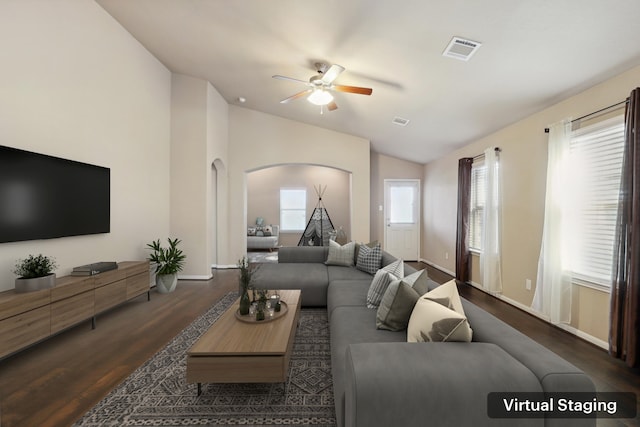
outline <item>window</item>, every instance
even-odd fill
[[[303,231],[305,228],[306,222],[306,189],[288,189],[280,188],[280,221],[281,231]]]
[[[389,222],[393,224],[415,224],[416,220],[414,207],[415,203],[415,195],[417,191],[415,183],[410,186],[399,184],[392,184],[389,188],[390,207]]]
[[[569,220],[572,225],[571,251],[569,255],[570,269],[576,282],[599,285],[609,288],[612,275],[613,261],[613,251],[623,155],[624,135],[624,124],[621,116],[577,130],[572,134],[568,166],[571,198]]]
[[[469,247],[471,251],[481,252],[483,247],[482,241],[483,221],[486,198],[486,168],[483,156],[473,160],[471,175],[471,188],[470,205],[469,228],[468,239],[469,237]]]

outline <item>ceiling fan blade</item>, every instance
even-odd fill
[[[345,92],[366,95],[370,95],[372,94],[372,90],[373,89],[369,88],[350,86],[339,85],[336,85],[332,86],[332,90],[333,89],[340,92]]]
[[[340,65],[334,64],[323,74],[321,79],[324,84],[328,85],[332,83],[338,76],[340,74],[346,69]]]
[[[313,89],[309,89],[302,91],[295,94],[291,96],[280,101],[280,103],[287,103],[293,100],[303,97],[309,93],[313,91]]]
[[[332,101],[328,105],[327,103],[327,108],[329,111],[333,111],[337,109],[338,109],[338,107],[336,103]]]
[[[271,77],[277,79],[281,80],[285,80],[302,83],[306,85],[309,85],[309,82],[307,81],[302,80],[289,77],[280,75],[274,75]]]

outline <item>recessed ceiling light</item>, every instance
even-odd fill
[[[396,116],[392,121],[392,123],[397,125],[400,126],[406,126],[409,122],[411,120]]]
[[[242,97],[239,97],[237,98],[238,102],[243,103],[247,102],[246,101],[246,98],[241,96]]]
[[[481,43],[458,37],[453,37],[448,45],[443,52],[443,56],[452,58],[464,61],[468,61],[471,57],[477,51],[481,45]]]

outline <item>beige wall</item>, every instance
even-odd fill
[[[315,187],[321,186],[326,188],[322,201],[335,228],[342,227],[349,238],[351,229],[350,224],[350,174],[342,170],[328,167],[296,164],[271,167],[248,173],[247,178],[247,217],[248,225],[255,224],[255,218],[260,217],[264,218],[266,224],[280,224],[279,195],[280,188],[304,188],[307,192],[306,216],[308,220],[318,202],[318,198]],[[279,240],[279,244],[283,246],[296,246],[301,236],[302,232],[281,232]]]
[[[379,207],[384,205],[384,179],[415,179],[422,180],[425,167],[421,164],[400,159],[373,152],[371,154],[371,203],[370,210],[371,232],[371,240],[376,240],[384,245],[384,211],[381,211]]]
[[[13,1],[0,2],[0,50],[2,57],[0,73],[0,144],[111,168],[111,230],[108,234],[0,244],[0,290],[13,289],[15,276],[12,272],[15,261],[28,255],[41,253],[55,257],[59,263],[58,275],[68,274],[74,266],[100,261],[140,260],[149,256],[144,244],[169,232],[170,72],[99,6],[92,1],[60,0],[53,2]]]
[[[246,252],[246,227],[248,222],[246,207],[246,173],[275,165],[297,163],[328,166],[344,170],[351,173],[351,238],[358,241],[368,241],[370,233],[369,211],[370,201],[370,168],[369,157],[370,145],[368,140],[235,106],[229,106],[229,221],[230,231],[229,250],[226,256],[227,264],[232,265]]]
[[[457,162],[459,158],[478,155],[487,147],[494,145],[502,147],[501,159],[504,175],[503,281],[504,287],[503,296],[517,305],[529,307],[533,297],[543,224],[546,173],[547,139],[544,128],[566,117],[577,117],[597,110],[625,99],[640,80],[640,66],[631,70],[488,136],[425,166],[423,186],[424,226],[422,254],[427,261],[451,272],[455,271],[456,207],[457,199]],[[609,294],[581,286],[574,294],[574,302],[571,326],[577,329],[579,334],[584,333],[603,342],[607,340],[606,327],[608,323]],[[525,290],[525,279],[532,279],[532,290]]]
[[[179,278],[200,279],[207,279],[211,277],[211,266],[217,263],[217,243],[224,243],[224,235],[218,240],[218,217],[224,218],[224,213],[215,212],[218,208],[225,209],[226,203],[217,203],[225,200],[226,176],[224,172],[218,173],[217,169],[225,169],[228,134],[228,105],[208,81],[174,73],[172,81],[171,138],[171,237],[182,239],[182,248],[187,256],[186,264]],[[216,159],[219,167],[213,167]],[[226,232],[224,224],[221,229]]]

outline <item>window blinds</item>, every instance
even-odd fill
[[[624,125],[622,117],[608,120],[574,131],[570,146],[570,168],[574,189],[575,204],[571,219],[575,221],[573,253],[571,257],[571,267],[575,281],[610,287],[613,262],[613,251],[624,143]]]
[[[469,240],[469,249],[477,251],[482,251],[483,212],[484,212],[486,200],[486,169],[484,160],[484,156],[474,159],[471,172],[471,194],[470,207],[469,230],[468,236]]]

